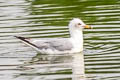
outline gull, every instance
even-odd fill
[[[75,53],[82,52],[83,50],[83,31],[84,27],[85,29],[89,29],[92,27],[90,26],[85,24],[81,19],[77,18],[73,18],[69,23],[68,27],[69,29],[70,37],[68,38],[42,38],[38,40],[31,39],[19,36],[14,36],[23,42],[24,43],[36,50],[38,52],[42,54],[50,54],[65,53]]]

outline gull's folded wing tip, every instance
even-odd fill
[[[22,40],[27,39],[25,37],[17,36],[13,36],[15,37]]]
[[[22,42],[35,49],[38,51],[39,49],[39,47],[31,42],[29,39],[30,38],[27,38],[19,36],[13,36],[16,37],[18,40],[19,38]]]

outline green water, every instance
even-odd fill
[[[81,78],[73,78],[74,73],[71,66],[72,59],[74,58],[73,55],[41,55],[35,52],[34,50],[20,42],[20,41],[13,37],[13,35],[19,35],[32,38],[35,39],[43,38],[64,37],[69,37],[69,34],[67,26],[69,21],[73,18],[78,17],[76,18],[81,18],[86,24],[91,25],[94,29],[90,29],[84,30],[84,53],[83,51],[85,62],[85,72],[86,80],[119,80],[120,78],[120,1],[118,0],[0,0],[0,80],[85,80]]]

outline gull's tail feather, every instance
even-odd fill
[[[31,42],[30,43],[30,39],[28,38],[23,37],[19,36],[13,36],[20,40],[27,45],[31,47],[37,51],[38,52],[40,52],[39,47]]]

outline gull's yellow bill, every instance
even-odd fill
[[[84,28],[87,29],[91,29],[92,27],[88,25],[85,25]]]

